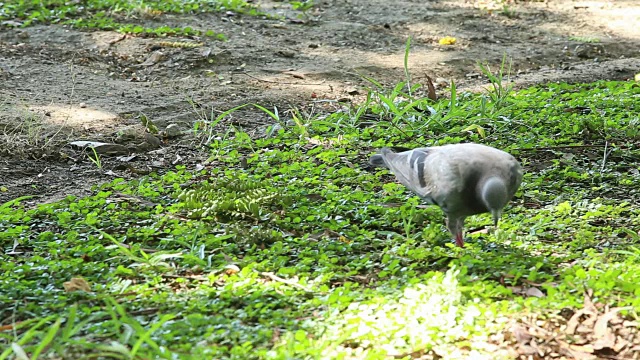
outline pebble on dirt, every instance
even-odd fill
[[[93,149],[98,155],[115,156],[125,155],[129,154],[128,148],[124,146],[119,144],[99,142],[97,141],[75,141],[68,143],[72,147],[88,150]]]
[[[168,125],[165,129],[165,136],[168,138],[174,138],[179,136],[182,135],[182,131],[179,126],[178,124],[173,123]]]

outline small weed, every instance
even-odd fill
[[[492,102],[498,110],[508,104],[509,98],[512,94],[513,85],[509,83],[510,79],[511,65],[511,60],[509,60],[508,68],[505,69],[506,61],[506,54],[504,54],[497,74],[492,72],[488,64],[477,63],[483,73],[489,80],[493,90],[488,92]]]
[[[100,155],[96,152],[95,148],[91,147],[91,148],[93,155],[94,156],[88,155],[88,156],[92,163],[100,170],[102,170],[103,166],[102,165],[102,161]]]
[[[411,37],[408,37],[405,45],[404,62],[404,70],[405,76],[406,86],[408,90],[408,94],[411,98],[411,82],[408,63],[408,60],[410,52]]]
[[[585,43],[599,43],[600,41],[600,39],[593,37],[573,36],[569,37],[569,40],[574,41]]]
[[[308,13],[313,7],[315,5],[314,0],[304,0],[302,1],[289,1],[292,6],[294,10],[302,12],[301,16],[308,22],[310,18]]]
[[[512,19],[517,18],[518,18],[517,12],[513,9],[507,5],[505,5],[507,4],[503,5],[501,10],[500,13],[502,15]]]
[[[219,127],[220,122],[231,115],[236,111],[250,105],[248,104],[244,104],[228,110],[223,111],[216,115],[216,111],[212,108],[209,112],[196,106],[192,101],[192,107],[198,119],[194,124],[194,135],[201,140],[200,145],[204,144],[208,145],[215,141],[226,140],[230,133],[229,129],[223,133],[223,136],[220,136]]]
[[[112,0],[96,1],[85,4],[78,2],[72,3],[55,0],[35,1],[37,2],[22,1],[5,5],[0,13],[0,23],[14,24],[18,22],[23,27],[39,24],[46,24],[51,23],[67,25],[82,29],[114,30],[127,34],[151,36],[206,36],[226,40],[225,36],[210,30],[201,30],[188,27],[171,27],[167,26],[153,27],[147,27],[143,25],[121,22],[120,19],[130,19],[142,17],[155,17],[167,13],[188,13],[232,11],[244,14],[257,16],[262,14],[256,7],[242,0],[228,0],[208,2],[188,1],[166,1],[132,2],[120,0]]]
[[[145,129],[147,131],[152,134],[158,134],[159,130],[158,128],[152,120],[147,117],[144,113],[140,113],[140,116],[139,116],[141,124]]]
[[[35,158],[50,155],[72,136],[72,131],[67,129],[61,125],[56,125],[48,123],[44,114],[38,114],[25,108],[21,108],[18,106],[0,105],[0,112],[5,111],[15,115],[6,117],[6,122],[0,121],[0,155],[19,158]]]

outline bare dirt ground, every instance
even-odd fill
[[[513,79],[518,87],[552,81],[585,82],[603,79],[628,79],[640,70],[640,2],[633,0],[585,1],[555,0],[510,4],[507,11],[486,9],[492,4],[475,1],[452,1],[320,0],[310,14],[312,21],[300,23],[295,12],[284,2],[261,1],[261,8],[273,14],[283,15],[289,20],[275,20],[229,14],[169,15],[141,20],[150,25],[188,26],[227,34],[228,40],[175,38],[165,39],[132,37],[113,32],[84,32],[55,25],[0,30],[0,203],[25,195],[36,195],[34,202],[54,201],[69,194],[86,195],[92,185],[117,177],[134,178],[150,171],[164,171],[182,163],[191,169],[208,157],[205,151],[199,151],[189,136],[166,138],[159,144],[145,136],[140,120],[143,113],[162,130],[171,123],[186,131],[206,113],[216,115],[237,105],[255,103],[284,111],[292,107],[307,108],[325,106],[321,111],[331,111],[322,100],[360,101],[366,93],[364,74],[390,87],[404,79],[403,62],[406,37],[413,37],[409,65],[413,83],[425,83],[427,74],[434,79],[454,80],[460,89],[477,89],[485,83],[475,62],[499,63],[504,53],[513,59]],[[62,145],[75,140],[91,140],[120,143],[136,156],[102,156],[101,170],[83,153]],[[273,122],[265,114],[249,110],[237,112],[224,121],[254,132]],[[458,40],[454,46],[438,45],[438,38],[451,35]],[[166,42],[202,43],[195,47],[173,47]],[[120,146],[114,154],[123,153]]]

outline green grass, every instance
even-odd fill
[[[0,206],[0,326],[13,324],[10,331],[0,331],[0,360],[18,352],[115,358],[247,359],[356,358],[378,359],[432,350],[451,360],[462,354],[502,359],[501,353],[487,347],[490,335],[501,331],[507,320],[529,312],[546,314],[582,306],[584,288],[594,290],[594,300],[613,306],[632,306],[627,315],[640,311],[640,184],[638,180],[640,88],[632,82],[601,82],[577,85],[551,84],[493,97],[489,94],[461,94],[435,102],[420,97],[422,87],[413,84],[411,97],[402,83],[388,90],[372,80],[373,88],[364,104],[335,113],[312,116],[298,110],[291,126],[274,111],[272,117],[283,124],[264,138],[252,138],[240,129],[221,129],[218,119],[200,129],[212,151],[212,167],[195,173],[179,166],[174,171],[129,182],[117,180],[96,189],[93,196],[28,207],[18,200]],[[443,225],[443,214],[435,207],[418,208],[420,201],[384,171],[367,167],[367,159],[376,148],[389,145],[410,146],[466,142],[481,142],[512,152],[526,167],[524,182],[495,233],[473,235],[464,250],[454,247]],[[525,297],[513,293],[510,287],[532,284],[544,293],[545,297]],[[83,276],[92,290],[65,292],[63,283]],[[467,230],[491,224],[490,216],[480,215],[467,220]],[[207,135],[222,130],[223,138]]]
[[[152,0],[127,1],[123,0],[99,0],[70,2],[61,0],[20,0],[4,3],[0,9],[0,21],[8,25],[25,27],[37,24],[55,24],[68,25],[82,29],[114,30],[124,33],[149,36],[168,36],[172,35],[185,36],[207,36],[225,40],[225,35],[209,30],[189,27],[149,26],[144,25],[144,19],[150,20],[166,13],[181,14],[228,11],[255,16],[263,14],[253,5],[243,0],[212,0],[208,1],[192,0],[172,0],[168,1]]]
[[[577,36],[572,36],[568,38],[570,39],[568,40],[575,41],[585,43],[599,43],[601,39],[593,37]]]

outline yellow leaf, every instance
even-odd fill
[[[226,275],[232,275],[238,273],[240,270],[238,266],[237,265],[229,264],[224,267]]]
[[[483,138],[487,137],[486,136],[485,130],[480,125],[476,124],[472,124],[470,125],[461,131],[473,131],[473,130],[477,131],[479,135]]]
[[[85,279],[81,278],[77,277],[79,278],[73,278],[69,281],[63,283],[63,286],[66,292],[83,291],[88,292],[92,291],[89,284]]]
[[[636,82],[640,82],[640,73],[636,73],[634,78]]]
[[[456,42],[456,38],[448,36],[445,37],[440,39],[439,42],[440,45],[454,45]]]

